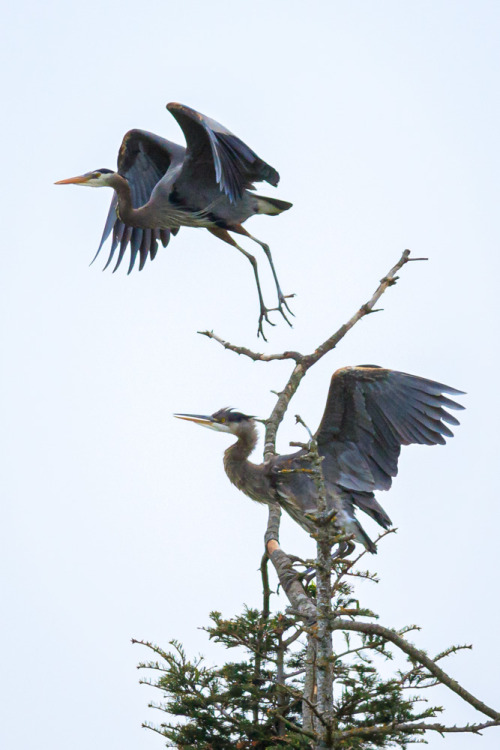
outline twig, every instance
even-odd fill
[[[387,289],[391,286],[395,285],[399,277],[396,275],[407,262],[414,261],[428,260],[425,258],[420,258],[410,259],[410,250],[406,249],[399,260],[381,280],[377,289],[368,302],[361,306],[357,312],[351,317],[349,321],[338,329],[339,330],[317,348],[314,353],[307,358],[309,367],[334,348],[347,333],[352,329],[355,324],[365,316],[375,311],[375,305]]]
[[[277,360],[281,360],[292,359],[297,361],[303,358],[303,355],[294,351],[287,351],[282,353],[267,355],[268,354],[254,352],[248,348],[234,345],[229,342],[224,340],[211,331],[205,330],[207,331],[198,331],[197,334],[205,336],[218,342],[226,349],[232,351],[237,354],[246,356],[255,361],[260,361],[267,362]]]
[[[279,713],[278,709],[273,710],[269,710],[269,715],[277,715],[282,720],[285,725],[297,733],[310,739],[314,740],[316,739],[315,735],[311,732],[304,730],[304,728],[287,719]]]

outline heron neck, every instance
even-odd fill
[[[237,442],[230,446],[224,453],[224,467],[227,475],[231,482],[253,500],[262,503],[271,502],[274,498],[274,493],[269,479],[265,470],[265,465],[256,465],[248,460],[257,442],[257,432],[254,424],[249,424],[244,431],[238,438]]]
[[[232,462],[245,461],[250,455],[256,446],[258,439],[257,431],[255,425],[249,421],[241,431],[238,437],[237,442],[233,444],[226,450],[224,455],[226,459]]]
[[[142,214],[143,214],[142,208],[137,209],[132,207],[131,191],[129,183],[127,179],[115,172],[110,183],[117,194],[118,200],[117,214],[120,220],[125,224],[136,227],[147,226],[144,223]]]

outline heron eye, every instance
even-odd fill
[[[224,418],[221,418],[220,422],[223,423],[227,422],[225,421],[227,420],[223,417]]]

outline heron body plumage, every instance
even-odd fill
[[[463,409],[461,405],[447,396],[464,393],[440,383],[416,376],[371,365],[338,369],[332,377],[324,413],[315,437],[322,462],[322,468],[328,509],[334,512],[334,521],[338,529],[364,545],[371,552],[376,552],[376,547],[356,518],[355,509],[362,510],[386,530],[393,524],[375,497],[373,491],[389,489],[398,470],[398,460],[402,444],[444,444],[453,434],[447,424],[458,425],[458,420],[448,411]],[[288,514],[308,532],[313,532],[316,527],[310,516],[317,512],[317,488],[310,471],[311,457],[306,449],[287,455],[275,456],[265,463],[258,465],[247,460],[258,442],[254,418],[224,408],[211,416],[175,415],[219,431],[227,432],[237,437],[237,441],[224,452],[224,468],[231,482],[252,499],[260,503],[278,502]]]

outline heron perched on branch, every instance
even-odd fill
[[[335,523],[340,530],[365,546],[373,554],[377,549],[355,516],[355,508],[365,512],[386,530],[392,525],[390,518],[375,498],[374,490],[388,490],[397,471],[401,446],[412,444],[444,444],[453,434],[447,424],[458,425],[458,420],[447,411],[465,408],[445,395],[459,395],[463,392],[434,381],[372,365],[338,369],[332,377],[324,414],[315,436],[319,454],[323,458],[322,467],[328,509],[335,512]],[[237,441],[224,452],[224,468],[231,482],[257,503],[277,502],[294,520],[310,533],[317,529],[310,516],[315,513],[317,505],[317,488],[310,472],[311,455],[305,448],[289,455],[275,456],[265,463],[257,465],[248,460],[257,442],[255,418],[225,407],[210,416],[179,414],[174,416],[237,437]]]
[[[124,137],[118,154],[118,171],[100,169],[55,183],[114,188],[115,192],[96,257],[112,231],[112,244],[106,267],[110,264],[118,245],[119,249],[115,270],[119,267],[128,246],[130,250],[129,274],[139,254],[139,271],[143,268],[148,257],[155,259],[159,240],[166,247],[171,233],[176,234],[181,226],[206,228],[215,236],[238,249],[251,263],[255,275],[260,307],[258,333],[264,337],[263,322],[270,322],[268,315],[271,309],[277,309],[289,324],[286,312],[291,313],[285,296],[281,290],[268,245],[250,234],[242,225],[247,219],[256,214],[277,215],[290,208],[292,204],[283,200],[257,195],[253,192],[255,182],[265,181],[276,187],[279,181],[279,174],[240,139],[214,120],[186,106],[172,102],[166,107],[179,123],[186,140],[186,148],[143,130],[130,130]],[[278,296],[278,308],[267,308],[264,303],[255,257],[237,243],[229,231],[250,238],[262,247],[270,264]]]

